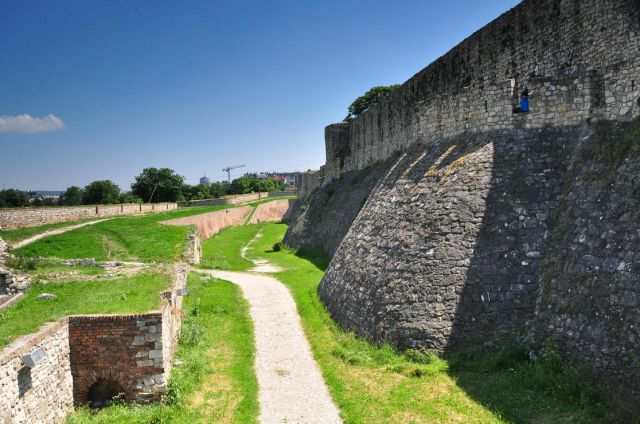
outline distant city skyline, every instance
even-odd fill
[[[373,86],[402,83],[466,37],[518,3],[514,0],[475,2],[356,1],[298,2],[292,0],[219,2],[132,2],[117,0],[47,2],[0,0],[0,36],[3,40],[3,53],[0,57],[0,186],[30,190],[63,190],[71,185],[83,186],[94,180],[111,179],[126,191],[144,167],[169,167],[185,177],[188,184],[197,184],[204,171],[213,182],[227,179],[223,167],[244,162],[248,166],[233,177],[249,172],[315,170],[324,163],[324,126],[343,119],[351,102]]]

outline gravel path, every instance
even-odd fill
[[[248,272],[267,273],[276,273],[282,271],[283,269],[279,267],[275,266],[271,264],[266,260],[260,259],[252,259],[247,257],[247,253],[252,244],[254,243],[262,237],[262,228],[251,241],[244,246],[241,250],[240,254],[242,258],[253,263],[255,267]]]
[[[41,233],[15,243],[11,245],[14,250],[32,243],[40,239],[47,237],[64,233],[73,230],[86,226],[92,225],[112,219],[113,218],[108,218],[99,220],[87,222],[66,227],[59,228]]]
[[[342,423],[338,411],[332,400],[318,367],[314,360],[308,343],[303,333],[295,302],[287,288],[280,281],[268,276],[255,274],[213,270],[198,270],[215,277],[233,282],[239,286],[250,305],[250,312],[254,326],[256,346],[256,357],[255,366],[259,387],[260,415],[259,419],[262,424],[275,424],[286,423],[309,424],[313,423],[324,424]]]

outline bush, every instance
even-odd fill
[[[0,190],[0,207],[20,207],[29,205],[29,198],[25,192],[15,189],[7,189],[3,190]]]
[[[348,116],[357,116],[364,112],[381,101],[393,92],[397,91],[400,85],[395,85],[374,87],[367,91],[364,95],[359,97],[350,105],[348,110],[349,114]]]
[[[17,257],[12,257],[6,260],[6,264],[9,268],[24,271],[32,271],[36,269],[38,265],[39,260],[36,258],[31,258],[23,256],[15,256]]]
[[[199,322],[192,319],[190,320],[186,320],[183,324],[179,340],[179,343],[188,346],[194,346],[199,344],[202,340],[203,334],[203,330]]]
[[[99,180],[91,183],[84,188],[83,197],[83,204],[114,204],[119,203],[120,197],[120,188],[113,182],[109,180]]]
[[[281,252],[279,251],[290,253],[294,253],[294,249],[293,249],[286,245],[283,241],[278,241],[280,242],[276,242],[271,249],[275,252]]]

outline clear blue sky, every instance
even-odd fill
[[[62,1],[0,0],[0,186],[47,190],[65,189],[68,185],[84,185],[96,179],[111,179],[127,191],[134,176],[147,166],[171,167],[194,184],[204,171],[213,179],[223,179],[223,166],[247,163],[235,176],[249,170],[303,170],[324,164],[323,126],[342,119],[351,101],[372,86],[402,83],[479,28],[517,4],[518,0],[423,0],[209,1],[66,0]]]

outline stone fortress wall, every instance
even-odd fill
[[[2,423],[33,423],[37,422],[62,423],[74,404],[85,403],[91,386],[100,379],[116,383],[124,389],[126,402],[146,403],[160,399],[166,389],[180,330],[182,317],[182,296],[181,289],[185,288],[189,267],[183,264],[176,264],[173,269],[174,276],[171,288],[161,293],[161,305],[159,310],[143,314],[87,315],[70,316],[45,325],[36,333],[21,337],[0,351],[0,419]],[[22,356],[42,347],[46,353],[45,358],[30,368],[23,363]]]
[[[481,29],[406,82],[384,101],[354,119],[328,126],[325,131],[326,149],[325,184],[347,172],[362,169],[387,158],[416,142],[424,142],[458,134],[503,129],[538,128],[547,125],[573,125],[603,119],[624,119],[640,114],[638,99],[640,92],[640,9],[634,0],[527,0]],[[529,90],[531,112],[527,114],[512,113],[524,88]]]
[[[592,367],[603,377],[616,378],[637,403],[640,384],[632,377],[640,372],[637,353],[640,336],[640,259],[637,247],[640,242],[640,155],[640,120],[640,2],[628,0],[525,0],[412,78],[386,100],[357,118],[325,128],[327,157],[322,185],[306,202],[307,208],[291,226],[286,239],[297,245],[311,238],[330,240],[333,250],[335,227],[319,230],[312,217],[342,213],[341,190],[351,191],[349,178],[390,161],[370,194],[347,211],[354,218],[344,238],[339,233],[338,246],[320,286],[320,296],[335,320],[358,335],[408,348],[448,350],[465,345],[494,345],[505,340],[537,346],[549,339],[564,357]],[[529,89],[531,113],[514,113],[518,92]]]
[[[32,227],[59,222],[72,221],[93,218],[152,213],[157,212],[163,212],[176,209],[177,203],[152,203],[150,204],[130,204],[108,205],[61,207],[41,207],[0,209],[0,230],[12,230],[22,228]]]

